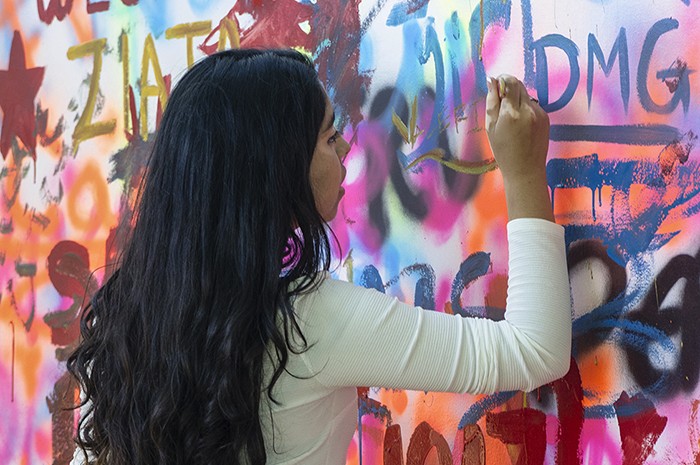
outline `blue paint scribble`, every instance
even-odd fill
[[[461,304],[460,298],[462,290],[479,277],[485,275],[491,265],[490,254],[483,252],[476,252],[467,257],[461,264],[459,269],[453,281],[450,296],[452,311],[463,315],[465,311]],[[469,315],[472,316],[484,317],[485,314]]]
[[[475,424],[483,417],[485,413],[503,404],[515,396],[519,391],[506,391],[490,395],[473,404],[462,417],[458,426],[458,429],[463,429],[468,425]]]
[[[427,14],[428,0],[408,0],[408,1],[396,4],[393,6],[386,23],[387,26],[397,26],[403,24],[410,19],[424,18]]]
[[[550,127],[550,141],[565,141],[569,142],[582,141],[600,142],[642,146],[663,145],[681,137],[681,133],[677,127],[661,124],[615,125],[577,125],[555,124]]]

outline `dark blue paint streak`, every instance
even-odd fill
[[[458,429],[464,429],[467,425],[476,424],[485,413],[501,405],[515,396],[519,391],[506,391],[493,394],[482,399],[471,406],[463,416],[458,426]]]
[[[385,293],[383,284],[382,279],[377,268],[372,265],[369,265],[364,268],[359,281],[360,286],[370,289],[374,289],[380,292]]]
[[[464,34],[460,20],[455,10],[445,24],[446,39],[451,71],[452,89],[453,99],[455,111],[455,116],[459,118],[464,116],[463,99],[462,100],[459,71],[460,67],[457,61],[463,57],[457,57],[455,53],[455,49],[459,49],[458,44],[463,40]]]
[[[524,65],[525,74],[524,75],[524,82],[527,87],[535,87],[535,68],[534,51],[532,46],[534,42],[533,33],[533,23],[531,1],[529,0],[521,0],[522,19],[523,27],[523,43]]]
[[[359,398],[358,414],[360,418],[364,415],[371,415],[378,419],[383,420],[388,420],[389,424],[391,421],[391,413],[385,405],[379,403],[375,404],[363,398]]]
[[[463,289],[476,279],[486,274],[491,264],[489,253],[481,252],[476,252],[467,257],[461,264],[460,268],[455,277],[452,284],[450,299],[453,313],[464,314],[464,310],[461,305],[460,300],[460,296]],[[472,316],[485,316],[483,315],[469,315]]]
[[[364,268],[359,281],[360,285],[366,288],[374,289],[386,294],[386,288],[390,287],[398,282],[401,276],[416,274],[419,276],[415,286],[414,299],[414,305],[427,310],[436,310],[435,297],[435,286],[436,280],[433,268],[427,264],[415,264],[401,270],[399,274],[385,283],[376,267],[369,265]]]
[[[615,418],[615,411],[612,405],[596,405],[594,406],[584,408],[584,415],[585,419],[592,419]]]
[[[383,287],[387,288],[397,283],[401,276],[407,275],[418,274],[419,278],[416,283],[414,293],[414,305],[429,310],[436,310],[435,297],[435,286],[436,280],[434,270],[430,265],[418,263],[404,268],[394,277],[387,282]]]
[[[654,406],[652,402],[642,395],[637,396],[639,397],[631,398],[629,402],[622,405],[615,406],[610,404],[601,405],[597,405],[585,408],[584,413],[586,419],[596,419],[622,417],[634,417],[646,411],[653,410]]]
[[[611,143],[641,146],[666,145],[682,136],[678,128],[668,125],[656,124],[654,125],[616,125],[611,126],[597,125],[552,125],[550,129],[550,140],[567,142],[586,141]]]

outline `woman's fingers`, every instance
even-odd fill
[[[499,117],[506,115],[515,116],[520,111],[521,101],[522,100],[520,87],[522,84],[514,76],[506,75],[502,75],[498,78],[501,100]]]
[[[488,77],[487,80],[488,93],[486,99],[486,114],[485,123],[487,132],[491,132],[494,128],[498,120],[498,116],[500,111],[501,99],[499,93],[499,87],[498,83],[494,78]]]
[[[489,94],[487,98],[486,120],[489,142],[495,157],[505,178],[512,179],[531,175],[533,168],[544,169],[549,140],[548,136],[549,122],[546,112],[533,101],[523,83],[513,76],[501,75],[497,80],[489,79]]]

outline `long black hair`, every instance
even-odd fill
[[[310,60],[296,51],[231,50],[211,55],[193,66],[174,88],[158,130],[138,202],[132,231],[114,274],[96,294],[81,318],[81,343],[68,361],[68,369],[79,380],[86,411],[80,421],[77,442],[92,463],[115,465],[265,463],[266,456],[259,411],[263,394],[275,401],[271,390],[285,368],[290,350],[296,354],[308,347],[296,321],[292,305],[294,296],[312,289],[320,270],[329,269],[330,249],[325,223],[316,208],[309,178],[311,161],[326,109],[326,96]],[[265,362],[275,368],[271,378],[262,373]]]

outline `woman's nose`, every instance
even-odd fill
[[[351,148],[348,142],[344,138],[343,136],[340,136],[337,142],[336,149],[337,154],[341,161],[341,163],[345,161],[345,159]]]

